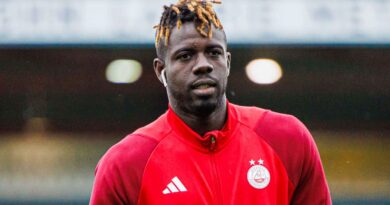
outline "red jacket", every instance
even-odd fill
[[[228,103],[228,119],[223,129],[209,132],[202,137],[193,131],[170,109],[151,124],[137,130],[109,149],[99,162],[95,172],[96,176],[90,202],[91,205],[117,205],[121,204],[142,205],[160,205],[187,204],[201,205],[205,204],[214,205],[251,205],[255,204],[270,205],[296,204],[305,205],[331,205],[331,199],[317,148],[309,132],[301,122],[292,116],[252,107],[239,106]]]

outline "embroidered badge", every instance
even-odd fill
[[[270,174],[267,168],[263,166],[264,162],[265,161],[261,159],[257,161],[258,163],[257,165],[254,160],[250,160],[249,162],[251,166],[247,173],[247,179],[250,185],[255,188],[258,189],[262,189],[268,186],[268,185],[270,181]]]

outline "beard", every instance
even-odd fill
[[[197,117],[205,118],[207,117],[216,110],[216,109],[221,103],[218,102],[222,100],[215,99],[202,99],[194,101],[193,102],[191,106],[191,109],[194,115],[199,116]]]
[[[219,90],[216,95],[210,96],[195,96],[191,95],[191,89],[186,92],[180,91],[173,89],[169,89],[168,93],[168,97],[170,102],[172,106],[174,106],[178,108],[182,111],[189,114],[202,118],[206,118],[212,114],[218,107],[223,106],[223,103],[226,103],[225,98],[225,86],[223,86],[223,89],[217,89]]]

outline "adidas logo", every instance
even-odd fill
[[[167,194],[179,192],[186,192],[187,190],[186,188],[178,178],[176,175],[167,186],[168,187],[164,189],[162,193],[165,194]]]

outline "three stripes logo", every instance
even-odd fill
[[[167,194],[179,192],[186,192],[187,190],[186,188],[178,178],[176,175],[167,186],[168,187],[164,189],[162,193],[165,195]]]

